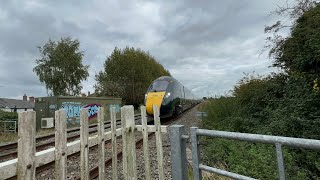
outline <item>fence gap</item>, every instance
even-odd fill
[[[132,105],[130,106],[125,106],[121,108],[121,116],[122,122],[125,122],[122,125],[123,137],[122,135],[123,141],[123,174],[126,180],[127,179],[137,179],[136,158],[135,134],[135,132],[134,109]]]
[[[117,171],[117,135],[116,131],[117,127],[116,118],[116,114],[115,107],[111,107],[113,108],[110,108],[111,120],[111,131],[112,137],[111,135],[112,141],[112,175],[113,179],[118,179]]]
[[[163,150],[162,143],[161,130],[161,126],[159,114],[159,108],[155,105],[153,106],[154,116],[154,121],[156,128],[155,137],[156,135],[156,139],[157,157],[158,164],[159,178],[160,180],[164,180],[164,176],[163,161]]]
[[[104,108],[100,106],[97,117],[98,123],[98,127],[97,125],[98,131],[98,147],[99,167],[99,180],[104,180],[105,178],[105,147],[104,130]]]
[[[58,110],[56,111],[55,112],[55,179],[66,179],[67,168],[66,163],[67,165],[67,145],[66,147],[67,141],[66,122],[65,110]]]
[[[145,165],[145,179],[151,179],[150,166],[149,156],[148,141],[148,130],[147,123],[146,112],[146,108],[145,106],[141,106],[140,108],[141,112],[141,120],[142,126],[143,144],[144,161]]]
[[[29,112],[24,112],[18,113],[18,134],[19,138],[18,141],[18,152],[17,175],[17,179],[20,180],[31,180],[35,179],[35,169],[36,171],[35,162],[35,156],[36,148],[35,150],[36,144],[35,137],[36,131],[35,133],[36,121],[36,113],[33,111],[27,111]]]
[[[82,108],[80,114],[80,158],[81,164],[80,162],[81,175],[81,179],[88,180],[89,180],[89,154],[88,135],[88,109],[84,108]]]

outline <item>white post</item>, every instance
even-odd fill
[[[67,149],[67,145],[66,147],[67,141],[66,122],[65,110],[58,110],[56,111],[55,112],[55,179],[66,179],[67,165],[66,167],[67,159],[67,153],[66,155]]]
[[[19,137],[18,142],[18,152],[17,175],[17,179],[20,180],[31,180],[35,179],[35,169],[36,171],[35,162],[35,156],[36,148],[35,150],[36,144],[35,138],[36,130],[36,113],[33,111],[29,111],[27,112],[22,112],[18,114],[18,129],[19,127],[18,134]]]
[[[163,161],[163,150],[162,143],[161,130],[161,126],[159,114],[159,108],[155,105],[153,106],[154,116],[154,121],[156,128],[155,137],[156,135],[156,139],[157,157],[158,164],[159,178],[160,180],[164,180],[164,176]]]
[[[143,139],[143,150],[144,154],[145,170],[145,178],[149,180],[150,178],[151,180],[150,165],[149,156],[148,139],[148,130],[147,123],[146,112],[146,108],[145,106],[141,106],[140,108],[141,112],[142,129]]]
[[[121,117],[123,124],[122,123],[123,139],[123,172],[125,179],[129,179],[129,180],[133,179],[137,179],[136,160],[136,154],[135,137],[135,133],[134,110],[133,106],[125,106],[121,108]]]
[[[80,158],[81,164],[80,162],[81,175],[81,179],[85,180],[89,180],[89,155],[88,136],[88,110],[84,108],[82,108],[80,114]]]
[[[97,117],[98,123],[98,147],[99,165],[99,180],[104,180],[105,178],[105,147],[104,130],[104,108],[100,106]]]

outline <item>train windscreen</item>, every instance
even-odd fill
[[[169,83],[168,81],[156,81],[149,87],[148,92],[153,92],[166,91],[167,87]]]

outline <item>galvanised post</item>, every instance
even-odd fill
[[[187,168],[186,149],[186,143],[184,139],[181,137],[185,134],[185,129],[183,125],[173,125],[169,127],[170,135],[171,152],[172,172],[172,178],[175,180],[183,180],[188,179],[187,172]]]
[[[275,144],[276,148],[277,160],[278,164],[278,168],[279,176],[280,180],[284,180],[286,179],[285,176],[285,169],[284,160],[283,156],[282,145],[278,143]]]
[[[200,153],[198,145],[197,127],[191,127],[191,137],[192,155],[192,160],[193,174],[194,180],[200,180],[202,179],[201,170],[199,169],[200,159]]]

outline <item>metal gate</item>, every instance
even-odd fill
[[[192,157],[192,162],[193,174],[194,180],[198,180],[202,179],[201,171],[206,171],[218,174],[220,175],[237,179],[248,179],[252,180],[253,178],[230,172],[205,165],[200,162],[199,140],[199,136],[207,136],[215,138],[222,138],[234,140],[263,143],[268,144],[274,144],[276,149],[277,160],[279,176],[280,180],[285,180],[285,164],[283,156],[282,146],[286,146],[316,150],[320,150],[320,140],[307,139],[276,136],[243,133],[220,131],[213,130],[199,129],[196,127],[191,127],[191,135]],[[189,137],[185,135],[185,130],[184,126],[180,125],[174,125],[170,127],[171,159],[172,157],[172,175],[173,179],[188,179],[187,174],[186,145],[186,141]]]

